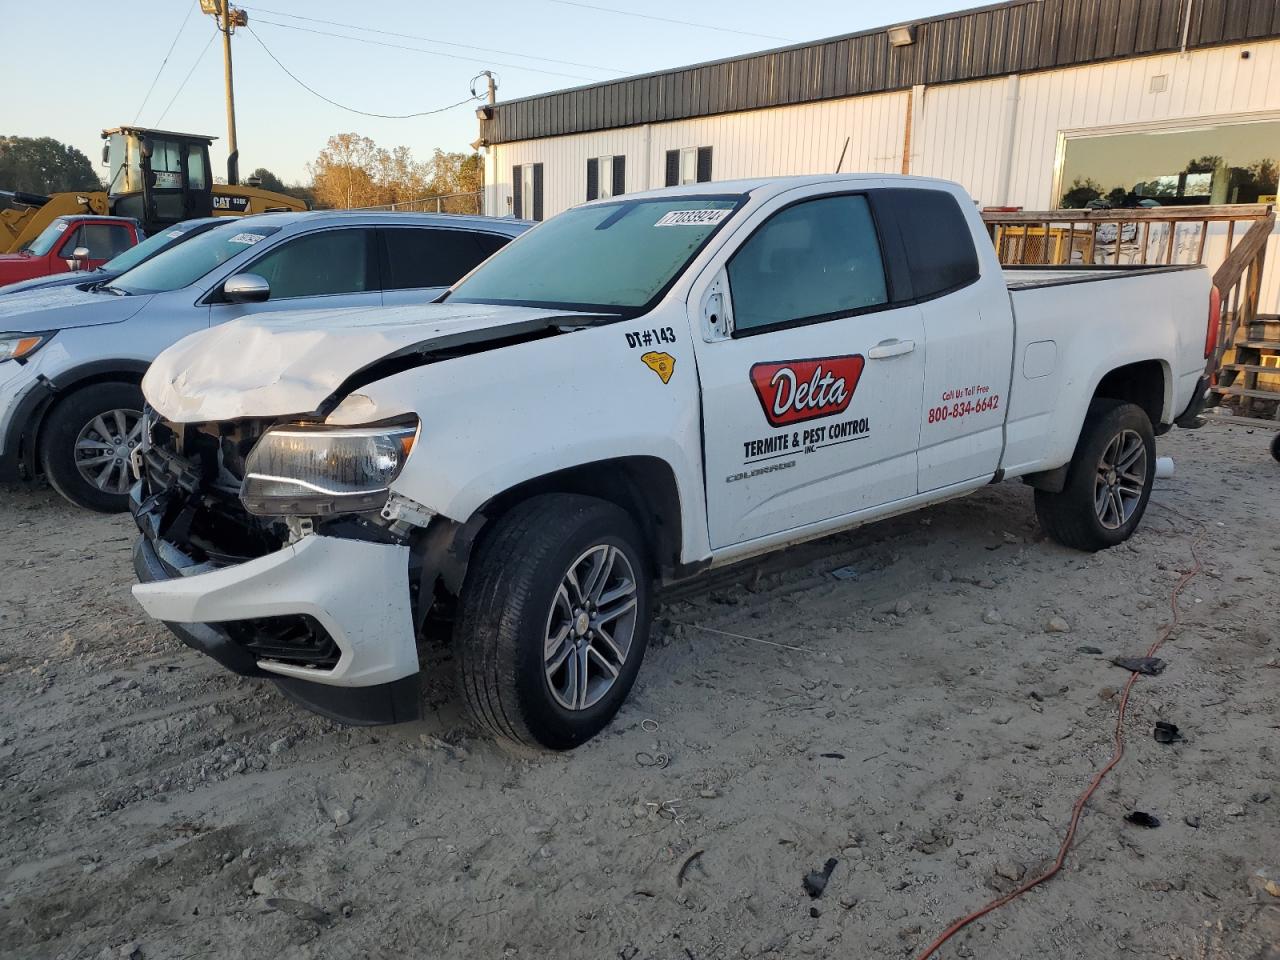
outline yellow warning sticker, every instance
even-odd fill
[[[665,385],[669,382],[674,372],[675,358],[664,352],[648,352],[641,356],[642,361],[659,376]]]

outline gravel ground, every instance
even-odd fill
[[[1106,658],[1143,652],[1169,618],[1169,595],[1197,543],[1204,567],[1182,594],[1183,624],[1162,651],[1169,668],[1134,688],[1125,758],[1094,797],[1063,874],[961,933],[941,957],[1280,958],[1280,905],[1253,873],[1280,870],[1280,650],[1280,474],[1265,432],[1217,425],[1160,440],[1179,472],[1157,486],[1155,506],[1130,544],[1092,556],[1061,549],[1038,533],[1027,488],[1015,483],[714,574],[666,595],[653,645],[629,703],[606,734],[570,755],[518,755],[477,734],[455,704],[447,647],[431,648],[428,720],[392,728],[345,729],[295,708],[268,683],[238,679],[178,643],[132,603],[129,520],[78,513],[47,490],[0,491],[0,957],[56,958],[542,957],[675,960],[801,956],[912,957],[951,921],[1051,863],[1075,798],[1109,754],[1123,672]],[[801,878],[835,858],[823,896],[807,897]],[[1161,746],[1150,735],[1158,718],[1180,725],[1186,740]],[[1135,809],[1155,814],[1162,826],[1143,830],[1122,818]]]

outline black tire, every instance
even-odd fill
[[[1280,433],[1277,433],[1273,438],[1270,447],[1271,454],[1276,461],[1280,462]]]
[[[100,489],[88,480],[77,465],[76,443],[82,431],[98,417],[116,410],[128,411],[140,417],[144,402],[140,386],[123,382],[102,382],[81,388],[58,403],[50,412],[41,430],[40,451],[41,466],[46,477],[57,492],[77,506],[104,513],[124,512],[128,506],[128,492],[117,489],[121,474],[113,474],[109,490]],[[127,453],[126,462],[120,465],[127,469]],[[113,455],[112,469],[116,467]]]
[[[1042,527],[1049,536],[1063,545],[1084,551],[1096,551],[1114,546],[1125,541],[1134,533],[1145,511],[1155,476],[1155,437],[1148,414],[1137,405],[1117,400],[1097,399],[1091,402],[1068,472],[1064,489],[1059,494],[1037,489],[1034,497],[1036,513]],[[1095,495],[1100,463],[1109,446],[1128,430],[1140,436],[1145,452],[1145,467],[1141,491],[1127,519],[1116,525],[1105,525],[1095,504]]]
[[[550,493],[522,502],[484,529],[472,555],[460,597],[454,647],[460,687],[475,719],[495,734],[521,744],[559,750],[573,748],[591,738],[611,721],[634,684],[647,643],[650,624],[651,581],[645,544],[630,516],[617,506],[592,497]],[[553,607],[562,583],[576,559],[598,546],[616,547],[625,558],[635,586],[635,615],[631,641],[616,677],[597,702],[582,709],[569,710],[556,699],[545,669],[545,648]]]

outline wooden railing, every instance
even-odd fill
[[[1226,251],[1232,250],[1238,233],[1242,233],[1273,210],[1269,204],[1240,204],[1126,209],[1023,211],[983,211],[982,215],[1001,263],[1023,265],[1204,263],[1212,224],[1225,224]]]
[[[1276,222],[1276,213],[1272,209],[1267,215],[1256,220],[1214,273],[1213,286],[1219,297],[1218,333],[1216,347],[1208,362],[1208,371],[1213,378],[1215,391],[1219,396],[1233,400],[1240,411],[1247,413],[1261,402],[1265,405],[1260,412],[1276,413],[1269,406],[1280,399],[1280,391],[1274,386],[1280,367],[1266,367],[1262,361],[1280,351],[1280,338],[1251,335],[1252,326],[1258,320],[1260,296],[1267,246]],[[1224,364],[1224,356],[1231,352],[1231,362]],[[1259,376],[1268,378],[1267,384],[1260,384]]]

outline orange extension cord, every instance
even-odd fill
[[[1132,672],[1122,691],[1114,734],[1115,749],[1111,757],[1075,802],[1068,828],[1054,863],[1046,872],[952,923],[915,960],[927,960],[961,930],[973,922],[1012,901],[1053,877],[1061,870],[1073,843],[1078,825],[1086,805],[1109,772],[1119,763],[1124,754],[1124,726],[1130,692],[1141,674]],[[1195,565],[1180,577],[1170,596],[1172,619],[1147,651],[1148,658],[1154,655],[1180,625],[1179,595],[1185,587],[1202,569],[1202,563],[1196,548],[1203,532],[1193,539],[1190,546]],[[1151,502],[1188,520],[1184,515],[1169,507]]]

